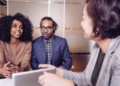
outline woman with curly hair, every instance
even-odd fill
[[[18,13],[13,16],[7,16],[0,18],[0,74],[4,75],[4,77],[9,78],[11,78],[12,73],[27,71],[29,66],[29,62],[31,57],[31,52],[32,48],[31,44],[32,38],[32,34],[33,30],[32,29],[33,27],[29,19],[20,13]]]

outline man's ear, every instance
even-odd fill
[[[55,31],[55,26],[53,28]]]
[[[53,28],[55,31],[55,26]]]

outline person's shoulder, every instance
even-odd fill
[[[40,39],[41,41],[43,37],[41,36],[37,38],[32,41],[32,43],[37,43]]]
[[[29,45],[32,45],[32,42],[28,42],[25,44]]]
[[[116,50],[110,53],[113,54],[112,57],[112,59],[111,59],[115,64],[120,66],[120,44],[118,44],[116,49],[114,49]],[[119,43],[120,43],[120,42],[119,41]]]
[[[66,41],[66,39],[62,37],[54,35],[55,39],[57,40]]]
[[[0,39],[0,44],[1,46],[10,45],[10,43],[5,42],[1,40]]]
[[[20,41],[19,45],[27,46],[31,46],[32,44],[32,42],[31,41],[27,42],[24,42]]]
[[[4,43],[4,42],[0,40],[0,43]]]
[[[120,36],[119,36],[117,37],[112,40],[113,44],[112,49],[110,50],[114,51],[111,53],[113,53],[115,57],[113,58],[118,59],[120,60]]]
[[[120,41],[119,43],[116,47],[116,50],[114,51],[117,57],[118,55],[120,58],[120,52],[119,54],[120,50]]]
[[[4,42],[0,40],[0,46],[3,46],[4,44]]]

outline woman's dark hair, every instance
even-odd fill
[[[10,42],[11,35],[10,37],[10,32],[12,25],[13,20],[19,20],[23,25],[23,32],[20,38],[19,39],[20,41],[25,42],[32,41],[32,36],[33,30],[32,29],[33,27],[31,22],[28,18],[28,17],[25,16],[20,13],[16,13],[14,16],[8,15],[10,16],[1,17],[0,20],[0,40],[6,42],[10,43],[8,42]]]
[[[95,37],[101,36],[102,39],[109,38],[114,38],[120,35],[120,0],[86,0],[87,5],[87,9],[88,15],[92,18],[94,27],[93,28],[93,32],[95,33]]]
[[[55,29],[53,32],[54,34],[55,32],[58,27],[57,23],[50,17],[45,17],[41,19],[40,26],[42,21],[47,20],[52,21],[53,26],[52,24],[52,26],[56,28]]]

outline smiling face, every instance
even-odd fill
[[[90,16],[88,15],[87,10],[87,3],[84,8],[83,13],[81,24],[83,29],[84,35],[85,38],[89,39],[93,39],[95,35],[95,33],[93,33],[93,22]]]
[[[23,26],[21,21],[14,19],[12,23],[12,24],[10,32],[11,38],[19,39],[21,36],[23,32]]]

